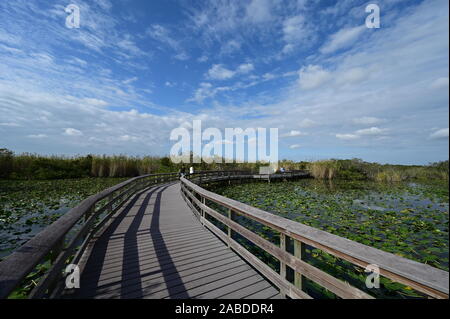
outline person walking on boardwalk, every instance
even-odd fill
[[[185,175],[185,169],[184,165],[182,165],[179,171],[179,177],[184,177]]]

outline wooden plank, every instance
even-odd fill
[[[189,251],[175,251],[162,256],[157,256],[153,254],[146,256],[137,255],[133,257],[125,259],[119,259],[111,261],[107,261],[103,264],[98,264],[94,266],[95,268],[86,269],[84,276],[85,280],[87,280],[92,276],[97,274],[91,269],[96,269],[101,268],[101,278],[99,279],[99,283],[108,278],[120,275],[123,267],[127,266],[127,271],[132,271],[131,265],[135,264],[136,271],[140,270],[144,271],[148,270],[151,265],[159,266],[164,265],[166,261],[173,257],[182,260],[181,258],[186,257],[186,259],[193,258],[210,257],[214,257],[221,247],[220,244],[213,244],[205,243],[205,245],[201,245],[194,249],[190,249]],[[222,250],[221,254],[223,254]]]
[[[209,267],[220,266],[218,265],[239,261],[236,255],[228,255],[220,252],[214,255],[208,255],[207,258],[198,258],[198,255],[193,255],[186,259],[177,263],[176,267],[168,268],[167,265],[162,265],[156,264],[151,267],[142,268],[140,272],[133,278],[141,278],[144,283],[137,290],[141,291],[141,289],[151,285],[154,281],[161,277],[161,267],[165,267],[166,274],[169,275],[175,273],[184,275],[186,270],[195,273],[198,269],[202,270]],[[97,285],[89,287],[85,287],[87,293],[91,295],[104,295],[112,290],[121,288],[122,287],[133,286],[133,282],[123,281],[121,275],[118,276],[110,280],[101,282]],[[133,277],[128,277],[132,279]]]
[[[41,262],[44,258],[53,248],[72,228],[97,202],[105,198],[112,193],[129,185],[140,179],[145,178],[152,175],[145,175],[133,178],[109,188],[89,197],[61,217],[43,230],[6,258],[0,264],[0,298],[6,298],[15,287],[25,278],[28,273],[32,271],[37,264]]]
[[[294,242],[294,256],[300,260],[302,259],[302,243],[297,240],[293,239],[292,239]],[[294,271],[294,285],[300,289],[302,289],[302,275],[298,271]]]
[[[202,278],[198,281],[189,283],[186,284],[187,291],[186,291],[190,298],[195,298],[200,295],[220,289],[225,286],[230,285],[234,285],[239,286],[241,282],[254,280],[253,276],[257,276],[257,274],[251,269],[241,271],[237,272],[232,270],[225,272],[220,273],[216,275]],[[176,294],[167,295],[167,292],[160,294],[149,295],[153,298],[168,298],[175,299],[182,298],[183,291],[178,287],[179,292],[180,293]],[[163,297],[164,294],[167,297]]]
[[[272,285],[267,281],[263,279],[262,280],[255,282],[253,282],[246,286],[242,286],[237,289],[230,292],[221,291],[222,294],[219,295],[218,298],[223,299],[241,299],[267,288],[271,288],[272,294],[276,294],[279,291],[272,287]]]
[[[190,287],[195,287],[195,281],[198,285],[198,280],[206,280],[211,276],[218,274],[225,276],[244,268],[242,261],[236,256],[229,263],[222,255],[221,259],[209,264],[200,263],[195,267],[190,264],[183,268],[179,267],[173,268],[171,272],[164,277],[161,276],[161,272],[157,272],[147,276],[139,277],[142,281],[138,290],[132,285],[127,285],[122,281],[119,286],[108,287],[106,290],[97,291],[96,298],[114,298],[118,297],[123,298],[136,298],[158,294],[159,298],[163,298],[173,293],[172,287],[183,286],[186,290]],[[182,279],[184,285],[179,285],[177,278],[179,275]],[[124,294],[122,288],[128,288]],[[119,296],[116,292],[122,290]],[[214,279],[208,279],[213,281]]]
[[[288,295],[293,298],[304,299],[311,299],[311,297],[302,291],[301,291],[288,282],[282,278],[268,266],[256,257],[235,241],[229,238],[220,230],[211,223],[206,220],[204,222],[207,227],[222,240],[227,243],[229,243],[230,247],[239,254],[260,272],[264,276],[284,292]]]
[[[314,267],[299,259],[268,241],[235,222],[227,219],[219,213],[206,206],[201,208],[206,212],[231,228],[252,242],[256,245],[277,258],[282,262],[288,265],[296,271],[301,273],[310,279],[321,285],[339,296],[345,298],[372,299],[373,297],[362,291]],[[286,277],[280,276],[284,279]]]
[[[241,281],[251,277],[253,281],[263,281],[271,285],[237,254],[228,248],[216,237],[196,220],[190,209],[182,199],[179,185],[174,185],[151,197],[161,197],[160,202],[149,200],[144,214],[138,212],[139,207],[130,208],[129,213],[116,222],[117,227],[114,231],[105,232],[105,237],[99,238],[93,249],[81,278],[81,290],[72,297],[83,298],[155,298],[187,296],[200,291],[220,293],[220,288],[234,284],[230,279],[239,272]],[[157,213],[158,225],[157,229],[150,226],[155,223],[155,208],[161,211]],[[137,225],[136,218],[142,218],[138,227],[130,228]],[[132,241],[138,243],[137,250],[133,249]],[[98,254],[97,249],[106,249],[104,254]],[[141,232],[145,228],[154,230],[151,232]],[[145,205],[145,201],[138,201],[141,205]],[[277,293],[277,289],[273,289],[273,294]],[[189,233],[194,234],[190,239]]]
[[[136,263],[135,268],[127,267],[127,271],[132,272],[134,270],[137,275],[142,272],[148,272],[156,268],[160,268],[167,265],[171,265],[171,256],[167,256],[167,258],[155,258],[143,260],[138,257],[131,261],[131,264]],[[100,277],[95,285],[106,284],[115,278],[122,276],[122,270],[127,264],[122,259],[112,264],[108,263],[99,267],[97,265],[97,269],[101,269]],[[217,246],[212,248],[201,251],[202,247],[200,247],[198,251],[192,252],[188,254],[177,255],[173,254],[174,257],[180,258],[179,261],[191,261],[194,259],[197,261],[206,259],[210,261],[214,258],[221,257],[225,252],[218,250]],[[92,277],[91,273],[98,275],[90,270],[83,275],[83,280],[88,282]]]
[[[417,290],[437,298],[448,298],[449,284],[449,273],[445,271],[420,263],[365,245],[311,227],[264,211],[259,209],[222,196],[206,190],[185,179],[181,179],[181,182],[191,189],[208,199],[234,211],[238,212],[247,217],[270,227],[300,241],[355,264],[362,267],[365,267],[370,264],[376,264],[380,269],[380,273],[384,276],[401,283],[408,285]]]
[[[239,291],[244,288],[250,286],[254,285],[255,283],[260,282],[261,278],[259,275],[255,274],[254,275],[245,277],[241,280],[235,280],[228,283],[225,280],[224,284],[218,287],[219,288],[215,287],[212,289],[199,295],[193,292],[189,293],[193,295],[193,298],[198,299],[226,299],[222,295],[227,293]],[[272,294],[278,292],[274,287],[270,287]]]
[[[285,297],[278,293],[274,293],[270,288],[266,288],[252,294],[245,297],[247,299],[269,299],[275,297],[277,297],[277,299],[285,299],[283,298]]]

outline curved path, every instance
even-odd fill
[[[280,298],[279,291],[198,221],[181,196],[179,181],[153,187],[135,195],[114,216],[105,230],[93,242],[84,259],[84,265],[80,283],[80,289],[75,289],[76,294],[65,296],[71,298]]]

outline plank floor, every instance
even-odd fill
[[[105,232],[96,240],[81,277],[80,287],[70,298],[223,298],[280,298],[279,291],[242,259],[209,231],[200,224],[181,197],[180,184],[178,182],[155,187],[135,196],[118,212]]]

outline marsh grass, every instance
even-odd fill
[[[70,156],[45,156],[27,153],[17,155],[6,149],[0,149],[0,178],[11,179],[55,179],[93,177],[132,177],[145,174],[179,171],[182,166],[188,167],[193,166],[195,171],[204,170],[241,170],[259,172],[259,167],[268,165],[268,163],[261,161],[254,163],[229,163],[223,158],[215,158],[215,161],[196,163],[192,154],[190,158],[192,164],[173,163],[169,157],[150,156],[104,155]],[[301,161],[297,162],[285,159],[280,161],[278,166],[290,170],[296,170],[309,169],[313,178],[322,179],[368,180],[384,182],[392,182],[410,180],[443,180],[448,181],[449,170],[448,165],[448,160],[423,166],[415,165],[396,165],[372,163],[365,162],[359,159],[341,160],[334,159],[309,162]]]
[[[449,173],[448,160],[423,166],[415,165],[397,165],[370,163],[358,159],[346,160],[335,160],[324,160],[307,163],[306,168],[309,169],[312,176],[317,179],[327,179],[368,180],[380,182],[398,182],[410,180],[443,180],[448,182]]]

